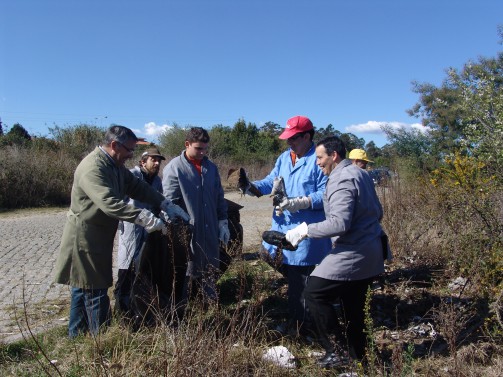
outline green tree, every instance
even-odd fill
[[[175,157],[179,155],[184,148],[187,130],[188,130],[188,127],[184,128],[180,127],[177,123],[173,123],[173,125],[159,136],[159,145],[162,152],[166,153],[166,157]]]
[[[369,141],[365,146],[364,150],[366,151],[367,155],[370,159],[376,159],[382,156],[382,152],[380,148],[375,145],[374,141]]]
[[[13,136],[13,137],[27,140],[31,140],[31,137],[27,130],[20,124],[16,122],[7,134],[8,135]]]
[[[314,137],[315,141],[319,141],[322,140],[327,137],[334,136],[340,136],[341,133],[337,130],[336,130],[332,124],[330,124],[325,128],[316,128],[315,126],[315,132],[316,130]]]
[[[274,122],[270,121],[268,121],[259,129],[262,134],[277,137],[282,133],[283,129],[280,125]]]
[[[31,141],[31,137],[27,130],[20,124],[16,122],[12,127],[6,134],[1,137],[1,145],[15,145],[24,146],[28,145]]]
[[[343,133],[339,135],[339,136],[344,143],[348,152],[352,150],[353,149],[363,149],[365,144],[365,140],[363,138],[359,138],[355,135],[351,133]]]
[[[227,126],[223,126],[222,123],[214,126],[209,130],[210,140],[210,146],[208,155],[211,159],[222,158],[227,158],[231,155],[228,147],[231,139],[231,128]]]
[[[459,149],[467,154],[488,162],[488,169],[501,177],[503,171],[503,52],[495,59],[480,59],[480,64],[467,64],[461,72],[454,70],[449,70],[449,79],[459,90],[458,106],[465,116],[459,122],[462,129],[459,138]]]
[[[420,84],[414,83],[414,91],[420,95],[419,101],[412,109],[408,110],[409,114],[422,119],[422,124],[431,128],[430,135],[432,139],[431,151],[439,159],[444,155],[456,151],[488,160],[494,165],[501,166],[503,155],[503,53],[499,52],[495,58],[479,58],[477,62],[469,62],[459,71],[452,68],[447,71],[447,76],[440,87],[429,84]],[[498,31],[503,41],[503,28]]]
[[[254,153],[257,149],[259,133],[258,129],[256,125],[252,123],[246,123],[244,119],[239,119],[234,125],[231,131],[230,138],[230,144],[229,146],[233,156],[241,156],[241,158],[245,160],[249,160],[253,158]]]
[[[424,133],[417,129],[406,130],[406,129],[402,127],[397,129],[387,125],[382,128],[390,144],[383,148],[383,155],[389,159],[400,158],[401,161],[408,161],[411,168],[420,170],[421,171],[427,168],[432,168],[436,166],[435,159],[432,159],[431,148],[432,140],[428,133]]]
[[[93,150],[96,146],[102,143],[105,135],[105,129],[93,125],[83,124],[76,125],[70,126],[63,128],[56,125],[52,128],[49,128],[49,132],[55,141],[60,144],[60,148],[66,152],[75,159],[80,160]]]

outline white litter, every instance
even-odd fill
[[[452,291],[459,290],[463,288],[467,285],[467,279],[462,277],[458,277],[452,281],[448,284],[448,288]]]
[[[285,368],[296,368],[295,358],[293,354],[284,346],[274,346],[265,351],[263,355],[263,359]]]

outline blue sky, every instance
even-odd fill
[[[330,124],[342,132],[349,132],[381,146],[387,141],[379,129],[379,124],[388,123],[410,127],[421,121],[405,113],[419,100],[410,83],[415,80],[440,85],[448,67],[458,68],[480,56],[493,57],[501,48],[496,26],[503,25],[503,1],[499,0],[309,0],[161,0],[101,0],[0,0],[0,117],[5,127],[20,122],[32,135],[49,136],[49,127],[56,125],[63,127],[83,123],[107,126],[113,123],[130,127],[141,137],[156,142],[156,133],[176,122],[179,126],[194,125],[209,128],[217,123],[232,127],[239,118],[260,126],[270,120],[283,126],[290,116],[301,115],[309,116],[317,128]]]

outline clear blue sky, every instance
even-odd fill
[[[174,123],[209,128],[217,123],[232,127],[240,117],[259,126],[270,120],[283,126],[288,118],[295,115],[307,115],[318,128],[331,124],[342,132],[349,132],[381,146],[387,141],[377,130],[380,123],[395,122],[409,127],[419,121],[406,113],[419,99],[410,86],[413,80],[440,85],[448,67],[461,68],[463,64],[480,56],[493,57],[502,48],[496,27],[503,24],[503,1],[499,0],[305,0],[135,0],[0,0],[0,117],[6,127],[20,122],[32,135],[49,136],[48,127],[87,123],[105,127],[113,123],[133,128],[139,136],[155,142],[155,132]]]

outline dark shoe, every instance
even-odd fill
[[[321,358],[317,361],[318,366],[325,369],[329,369],[347,365],[349,361],[348,357],[335,352],[326,352],[325,356]]]
[[[280,324],[275,327],[274,326],[274,331],[278,332],[280,335],[285,336],[289,335],[289,328],[288,323],[280,323]]]

